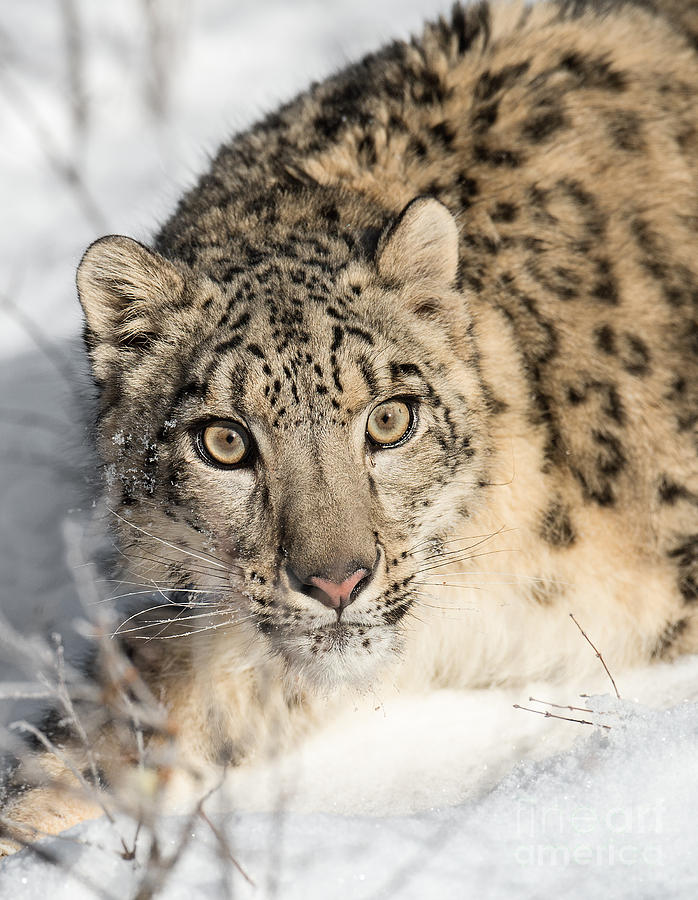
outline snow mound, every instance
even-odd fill
[[[359,711],[285,761],[239,772],[226,787],[227,800],[205,804],[209,821],[197,815],[164,817],[156,828],[161,858],[177,857],[170,870],[148,863],[151,837],[139,836],[134,860],[123,860],[119,835],[130,848],[136,825],[121,818],[115,827],[103,820],[81,826],[61,837],[40,843],[46,860],[27,850],[8,860],[0,872],[0,895],[21,899],[86,900],[97,895],[116,898],[137,896],[145,881],[162,878],[162,898],[278,897],[287,900],[322,898],[456,898],[605,897],[610,898],[695,897],[698,884],[694,861],[694,811],[698,802],[698,704],[693,698],[662,709],[603,695],[580,700],[595,712],[587,717],[611,726],[591,728],[511,709],[509,693],[496,691],[413,698],[383,711],[368,734]],[[672,667],[658,667],[628,676],[629,688],[668,698],[680,692],[694,697],[698,662],[695,657]],[[232,796],[243,801],[234,812],[220,812]],[[404,729],[408,719],[414,728],[406,750]],[[484,760],[491,760],[494,780]]]

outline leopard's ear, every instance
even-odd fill
[[[77,271],[77,284],[79,297],[85,316],[88,333],[92,343],[107,343],[118,347],[133,348],[147,345],[158,330],[158,320],[162,320],[163,306],[178,303],[184,291],[184,277],[174,265],[159,254],[130,238],[113,235],[96,240],[86,251]]]
[[[454,217],[442,203],[432,197],[417,197],[406,206],[392,224],[387,227],[380,239],[377,252],[377,263],[379,274],[388,281],[402,283],[411,280],[429,280],[452,286],[456,278],[459,258],[458,249],[458,230]]]

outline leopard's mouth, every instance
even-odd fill
[[[399,649],[399,638],[395,630],[377,623],[358,622],[343,622],[342,620],[296,631],[288,628],[275,629],[269,636],[272,646],[277,653],[283,657],[290,671],[303,676],[312,683],[326,688],[347,685],[367,689],[374,680],[377,672],[396,656]]]
[[[362,635],[368,630],[377,627],[375,623],[356,621],[351,621],[347,622],[340,619],[339,621],[319,626],[306,632],[310,635],[319,633],[336,635],[338,637],[358,635]]]

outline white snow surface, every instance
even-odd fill
[[[291,755],[235,772],[205,807],[254,885],[222,859],[220,844],[207,822],[182,815],[163,818],[158,827],[163,854],[172,853],[185,833],[190,838],[159,890],[165,898],[436,898],[693,898],[698,896],[695,825],[698,796],[698,658],[616,675],[623,700],[614,699],[601,669],[595,683],[438,693],[394,699],[364,698]],[[394,36],[405,36],[451,4],[434,0],[295,0],[163,0],[110,2],[27,0],[5,4],[0,29],[0,174],[4,213],[0,222],[0,491],[0,578],[3,616],[23,634],[62,632],[68,641],[79,604],[66,535],[84,526],[90,512],[84,428],[73,397],[89,384],[77,345],[80,322],[73,286],[74,270],[84,246],[101,233],[122,232],[146,241],[222,140],[310,83]],[[120,858],[121,840],[132,843],[135,824],[121,817],[114,825],[100,819],[40,845],[47,859],[25,850],[0,866],[0,897],[23,899],[134,898],[143,885],[150,838],[140,835],[134,860]],[[26,655],[11,632],[0,631],[0,675],[7,681],[26,678]],[[71,7],[77,16],[84,56],[76,90],[72,88],[64,13]],[[513,709],[513,703],[546,710],[528,697],[594,709],[560,714],[594,721],[593,727]],[[153,49],[144,9],[158,14],[160,41]],[[79,190],[64,172],[71,166],[82,175]],[[20,714],[5,701],[5,721]]]

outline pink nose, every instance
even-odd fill
[[[369,573],[367,569],[361,567],[341,583],[315,576],[309,577],[309,583],[318,588],[321,594],[317,599],[325,605],[333,609],[342,610],[352,602],[352,593],[356,587]]]

